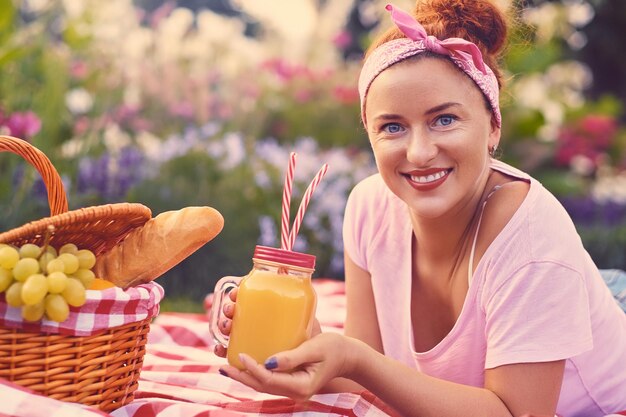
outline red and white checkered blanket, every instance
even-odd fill
[[[89,336],[102,330],[137,322],[157,315],[159,311],[159,303],[163,297],[164,289],[154,281],[124,290],[118,287],[110,288],[103,290],[87,290],[87,301],[80,307],[70,307],[70,314],[64,322],[60,323],[45,319],[37,322],[27,322],[22,317],[20,308],[10,307],[6,302],[4,293],[0,294],[0,325],[6,328],[19,328],[26,332],[41,333],[50,333],[79,336]]]
[[[300,417],[329,416],[371,417],[392,415],[393,411],[369,392],[314,395],[309,401],[297,403],[290,399],[259,393],[218,373],[218,369],[226,360],[213,355],[213,341],[208,331],[208,319],[204,314],[161,313],[151,326],[144,363],[134,401],[108,414],[86,406],[58,401],[32,393],[5,380],[0,379],[0,416],[17,417],[92,417],[96,416],[123,417],[294,416]],[[318,279],[314,283],[318,297],[317,316],[325,331],[342,331],[345,311],[344,287],[342,282]]]

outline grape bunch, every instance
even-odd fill
[[[62,246],[57,250],[53,247],[46,244],[42,247],[31,243],[27,243],[18,248],[12,245],[0,243],[0,293],[4,292],[7,304],[13,307],[21,308],[22,317],[28,321],[38,321],[44,317],[57,322],[64,322],[69,315],[69,306],[80,307],[86,302],[86,289],[90,287],[95,279],[95,273],[91,270],[97,261],[93,252],[86,249],[79,249],[75,244],[69,243]]]

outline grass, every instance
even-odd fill
[[[205,311],[202,302],[197,301],[190,298],[182,297],[176,297],[174,298],[166,296],[160,303],[160,312],[172,312],[195,313],[204,313]]]

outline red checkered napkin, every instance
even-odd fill
[[[8,306],[6,302],[4,293],[0,295],[0,326],[7,328],[16,328],[26,332],[61,334],[79,336],[89,336],[104,330],[140,321],[155,316],[159,313],[159,303],[164,295],[164,289],[154,281],[129,288],[125,290],[117,287],[100,290],[87,290],[87,301],[82,307],[70,307],[70,314],[67,320],[61,323],[43,319],[38,322],[30,322],[23,320],[20,308]]]

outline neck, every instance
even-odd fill
[[[412,211],[410,214],[420,259],[426,259],[431,263],[439,263],[448,264],[459,259],[466,249],[470,247],[481,207],[485,197],[485,193],[490,175],[485,176],[468,202],[458,209],[436,219],[428,218],[422,218]]]

